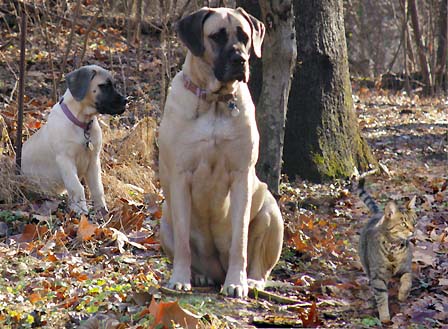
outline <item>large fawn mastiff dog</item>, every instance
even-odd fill
[[[115,90],[112,77],[109,71],[95,65],[81,67],[65,76],[68,88],[60,102],[52,108],[47,123],[24,143],[22,158],[22,171],[25,175],[30,176],[39,180],[44,190],[59,193],[67,190],[69,199],[69,207],[78,213],[87,213],[88,211],[84,189],[81,183],[81,179],[85,178],[94,202],[94,207],[103,214],[107,211],[101,177],[100,154],[102,139],[101,130],[97,118],[97,114],[108,114],[115,115],[123,113],[125,109],[126,99]]]
[[[168,284],[170,288],[181,290],[191,290],[191,284],[200,285],[223,284],[222,294],[238,297],[247,296],[249,285],[263,290],[267,278],[279,258],[283,237],[283,221],[276,201],[267,188],[256,176],[255,165],[258,157],[259,137],[255,119],[255,109],[247,84],[249,77],[249,56],[251,51],[260,58],[265,29],[262,23],[241,9],[217,9],[203,8],[181,20],[177,26],[179,38],[189,48],[182,71],[175,76],[167,100],[159,133],[160,179],[166,199],[161,224],[161,240],[163,249],[173,261],[173,272]]]

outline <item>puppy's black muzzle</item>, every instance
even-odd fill
[[[123,113],[125,110],[127,101],[125,97],[119,93],[115,91],[108,93],[102,93],[98,96],[96,104],[96,108],[99,113],[102,114],[118,115]]]

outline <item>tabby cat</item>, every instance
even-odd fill
[[[388,303],[388,281],[394,276],[400,276],[400,285],[398,297],[399,301],[404,301],[408,297],[412,284],[412,272],[411,268],[412,258],[412,252],[409,240],[413,233],[416,222],[415,205],[416,197],[414,196],[408,203],[404,212],[400,211],[395,203],[391,201],[387,204],[383,214],[379,209],[377,205],[370,195],[365,191],[364,186],[365,180],[361,179],[358,186],[358,195],[370,210],[373,215],[361,232],[358,252],[364,269],[369,278],[374,294],[379,313],[380,320],[383,322],[390,322],[390,317]]]

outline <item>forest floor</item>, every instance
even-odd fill
[[[216,288],[194,288],[192,293],[179,294],[163,288],[172,267],[160,249],[158,232],[163,196],[157,184],[157,151],[155,139],[161,112],[159,107],[163,84],[161,77],[163,46],[157,36],[144,36],[140,51],[127,42],[119,28],[101,26],[91,32],[84,62],[101,65],[115,71],[120,89],[131,97],[128,111],[119,119],[103,116],[104,150],[102,156],[103,177],[110,213],[108,220],[86,220],[66,211],[64,196],[42,196],[36,186],[15,175],[8,165],[12,160],[17,118],[18,32],[2,25],[0,40],[0,130],[2,134],[0,145],[0,324],[1,328],[144,328],[173,321],[215,328],[286,327],[324,327],[359,328],[379,326],[372,294],[356,253],[359,231],[369,218],[367,209],[344,181],[316,184],[300,180],[282,182],[279,202],[285,222],[285,238],[281,258],[272,273],[266,294],[255,292],[247,299],[224,298]],[[409,299],[404,303],[397,302],[396,282],[392,282],[390,304],[393,328],[446,328],[448,321],[448,228],[447,155],[448,97],[420,98],[417,93],[412,96],[380,89],[370,90],[354,86],[355,106],[362,132],[382,167],[381,171],[367,178],[367,189],[382,207],[391,199],[401,205],[417,194],[418,225],[412,242],[415,247],[413,263],[414,281]],[[25,104],[25,139],[42,125],[54,101],[52,93],[60,94],[62,90],[52,86],[62,71],[61,65],[70,29],[67,23],[61,27],[49,26],[50,34],[54,33],[58,45],[49,46],[36,30],[27,39],[27,80]],[[183,53],[173,39],[168,72],[176,72],[180,67]],[[86,31],[79,28],[75,34],[76,49],[80,52]],[[76,65],[69,57],[68,68]]]

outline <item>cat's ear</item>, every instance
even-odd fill
[[[388,202],[385,208],[384,215],[385,213],[385,218],[387,219],[391,218],[394,215],[399,211],[398,207],[394,201],[389,201],[391,202]]]
[[[415,208],[416,196],[414,195],[412,199],[406,204],[406,208],[410,210],[415,210]]]

